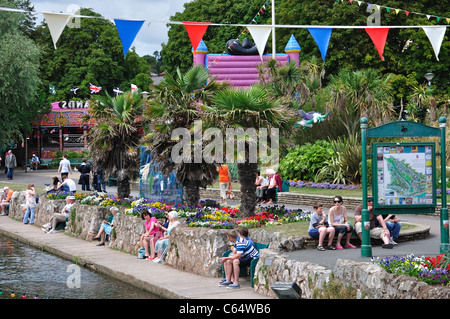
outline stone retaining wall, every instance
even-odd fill
[[[450,287],[436,286],[431,286],[412,277],[405,275],[396,275],[390,274],[380,267],[371,263],[357,262],[346,260],[338,260],[333,271],[322,266],[310,263],[286,259],[269,249],[260,251],[260,259],[256,267],[256,277],[254,288],[258,293],[268,296],[275,297],[270,287],[278,281],[295,282],[301,289],[303,298],[309,299],[318,298],[327,288],[332,280],[349,290],[355,298],[376,299],[450,299]]]
[[[365,298],[450,298],[450,287],[432,287],[408,276],[397,276],[389,275],[379,267],[369,263],[356,263],[349,261],[338,261],[333,272],[321,266],[311,263],[285,259],[281,254],[284,251],[290,251],[304,248],[307,243],[307,239],[300,237],[287,237],[280,233],[270,233],[262,229],[250,229],[250,235],[255,242],[269,244],[269,249],[261,250],[261,257],[256,269],[256,281],[254,289],[259,293],[270,296],[274,294],[269,287],[277,281],[288,281],[295,282],[302,288],[302,298],[313,298],[316,291],[322,289],[323,283],[328,283],[332,274],[336,281],[349,286],[358,291],[358,296]],[[210,277],[220,277],[222,273],[219,259],[225,251],[229,249],[229,244],[226,237],[226,230],[218,230],[206,228],[192,228],[185,226],[181,219],[181,225],[172,231],[168,253],[165,261],[168,265],[178,269]],[[75,204],[65,231],[71,235],[84,240],[90,240],[95,236],[102,221],[107,219],[109,215],[109,209],[104,207]],[[122,214],[116,216],[115,226],[109,246],[124,252],[134,254],[139,246],[139,237],[144,231],[144,221],[139,217]],[[35,225],[40,226],[48,222],[54,212],[59,212],[65,205],[65,200],[49,200],[42,197],[36,211]],[[12,203],[10,209],[10,217],[21,221],[24,217],[21,205],[24,201],[24,195],[20,192],[15,192],[12,198]]]

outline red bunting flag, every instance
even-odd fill
[[[382,61],[384,61],[383,53],[387,37],[389,30],[389,28],[365,28],[366,31],[372,40],[379,54]]]
[[[194,54],[195,54],[196,51],[199,44],[202,39],[204,34],[211,23],[209,22],[195,22],[183,21],[183,23],[185,27],[192,45]]]

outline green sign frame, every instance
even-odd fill
[[[364,226],[369,224],[368,196],[367,169],[367,157],[373,156],[373,154],[366,154],[367,150],[367,138],[380,138],[389,137],[393,138],[414,137],[440,137],[440,154],[434,154],[433,158],[440,155],[441,177],[441,194],[440,225],[441,235],[440,253],[445,253],[450,250],[449,235],[449,215],[447,206],[446,181],[446,117],[443,116],[439,118],[439,128],[427,126],[416,122],[402,121],[393,122],[376,127],[368,129],[368,119],[364,117],[360,119],[362,156],[362,201],[361,222]],[[361,257],[372,257],[372,250],[370,242],[370,229],[362,226],[362,234]],[[412,209],[417,213],[436,210],[436,198],[434,198],[434,206],[408,206],[408,213],[412,213]],[[378,205],[378,214],[382,209],[382,205]],[[433,193],[436,197],[436,186],[433,185],[434,192]],[[436,171],[436,165],[432,171]],[[400,207],[394,207],[398,211]],[[430,142],[429,145],[434,144]]]
[[[373,205],[373,214],[421,214],[434,213],[437,206],[436,187],[436,162],[435,143],[372,143],[372,183]]]

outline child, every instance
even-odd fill
[[[333,236],[334,238],[335,231],[334,227],[329,226],[326,216],[323,212],[323,204],[315,203],[313,207],[315,211],[313,215],[311,216],[309,230],[308,232],[309,236],[315,239],[319,239],[319,243],[317,247],[318,250],[323,251],[326,249],[323,246],[323,241],[328,233],[328,244],[327,249],[331,250],[335,250],[335,247],[332,246]]]

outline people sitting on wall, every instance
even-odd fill
[[[178,213],[176,211],[172,211],[168,213],[169,223],[167,230],[165,233],[165,235],[158,240],[155,245],[154,252],[155,252],[157,256],[153,261],[153,262],[160,263],[162,262],[167,252],[167,248],[169,243],[169,237],[172,230],[179,225],[178,217]]]
[[[46,190],[47,194],[51,193],[58,192],[58,190],[61,185],[61,183],[58,177],[56,176],[55,175],[52,179],[52,184],[44,184],[47,185]]]
[[[40,165],[40,161],[38,157],[34,153],[31,159],[30,168],[32,170],[37,170],[39,165]]]
[[[7,211],[7,208],[9,208],[10,203],[12,195],[13,195],[13,190],[9,189],[8,185],[3,188],[3,192],[1,198],[1,212],[0,216],[7,216],[9,213],[9,211]]]
[[[99,231],[95,237],[94,236],[93,240],[97,240],[101,242],[96,245],[99,246],[104,246],[105,244],[105,240],[107,235],[111,236],[112,229],[114,226],[114,222],[116,214],[118,214],[119,209],[114,206],[110,208],[110,211],[112,215],[107,221],[102,221]]]
[[[42,230],[48,234],[52,234],[56,232],[56,228],[59,222],[60,223],[66,222],[66,220],[69,216],[71,209],[74,204],[76,200],[75,196],[67,196],[66,199],[66,204],[62,210],[61,209],[61,213],[54,213],[47,224],[43,225]]]
[[[267,175],[269,180],[269,184],[265,194],[264,201],[261,203],[272,204],[277,201],[276,200],[276,190],[278,186],[278,191],[282,192],[282,182],[281,178],[278,173],[277,175],[273,169],[267,169],[266,172]]]
[[[268,187],[269,182],[268,178],[267,178],[260,174],[260,170],[259,172],[258,170],[257,175],[255,182],[256,188],[257,204],[258,202],[262,202],[264,199],[264,195]]]
[[[67,192],[76,193],[77,188],[76,183],[71,179],[67,177],[69,176],[63,175],[62,179],[63,181],[58,188],[58,190],[61,190]]]

